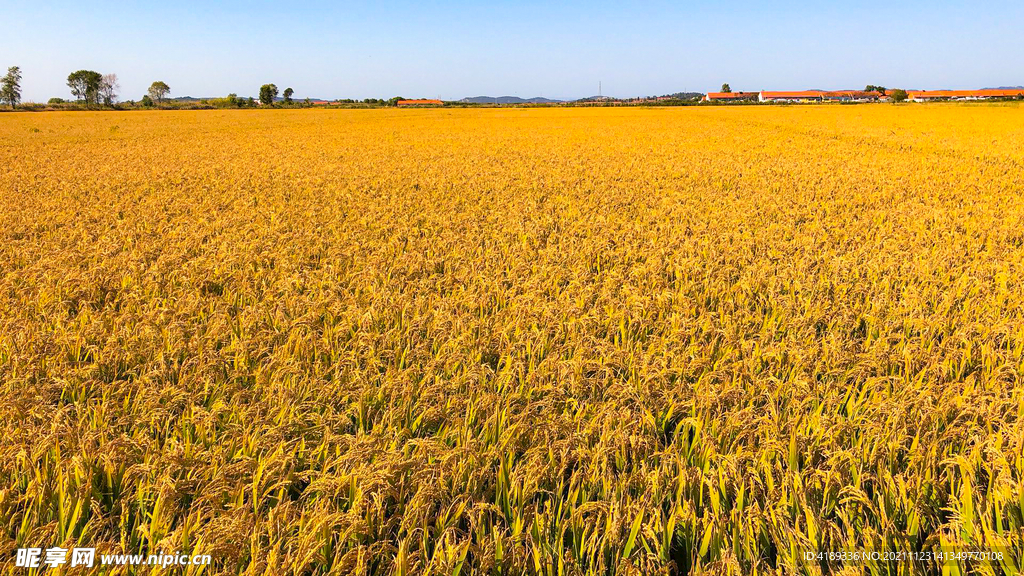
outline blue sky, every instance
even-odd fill
[[[533,1],[408,1],[311,3],[285,0],[141,2],[4,2],[0,12],[4,32],[0,47],[0,68],[18,64],[23,70],[23,97],[29,102],[71,96],[64,82],[69,72],[83,68],[119,74],[122,99],[138,99],[153,80],[167,81],[174,96],[255,95],[263,82],[293,87],[297,98],[438,97],[453,99],[476,95],[572,98],[594,95],[602,81],[604,94],[616,96],[654,95],[680,91],[710,91],[729,81],[734,90],[862,88],[867,83],[912,88],[970,88],[1024,84],[1020,32],[1024,27],[1024,2],[994,1],[897,0],[676,2]]]

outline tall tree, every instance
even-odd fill
[[[294,92],[292,88],[289,87],[284,90],[283,94],[284,102],[288,104],[292,104],[292,96]]]
[[[114,104],[116,101],[120,87],[117,75],[112,73],[101,76],[100,95],[102,98],[104,104],[109,106]]]
[[[153,100],[157,102],[162,102],[171,89],[164,81],[156,81],[151,84],[146,94]]]
[[[12,106],[12,108],[16,107],[21,100],[21,91],[20,82],[22,77],[19,66],[13,66],[8,68],[7,74],[0,80],[0,103],[5,102]]]
[[[261,86],[259,93],[259,100],[264,105],[271,105],[278,94],[278,88],[273,84],[265,84]]]
[[[88,104],[94,104],[98,102],[102,80],[102,75],[97,72],[89,70],[80,70],[70,74],[67,80],[67,84],[76,98],[83,101]]]
[[[726,93],[731,93],[732,91],[730,86],[728,83],[724,83],[721,88],[721,92]]]

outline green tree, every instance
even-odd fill
[[[287,105],[292,103],[292,95],[294,94],[294,90],[289,87],[284,90],[283,95],[284,101]]]
[[[884,86],[867,85],[865,89],[866,92],[877,92],[880,94],[885,95],[887,90]]]
[[[154,103],[151,97],[147,94],[145,95],[144,95],[140,101],[140,104],[145,107],[151,107],[155,104]]]
[[[62,104],[66,102],[63,98],[55,97],[53,97],[49,99],[47,103],[51,105],[56,104]]]
[[[909,95],[905,90],[901,89],[896,89],[891,91],[890,96],[894,102],[903,102],[908,99]]]
[[[169,86],[163,81],[156,81],[152,83],[147,92],[150,99],[158,103],[163,101],[163,100],[171,90]]]
[[[264,105],[271,105],[274,101],[278,94],[278,88],[273,84],[263,84],[259,91],[259,100]]]
[[[8,68],[8,72],[0,81],[0,102],[5,102],[15,108],[21,100],[21,91],[20,82],[22,77],[19,66],[13,66]]]
[[[97,72],[89,70],[80,70],[70,74],[67,80],[67,84],[76,98],[88,104],[94,104],[98,102],[103,79],[101,74]]]
[[[730,86],[728,83],[724,83],[721,88],[721,92],[726,93],[731,93],[732,91]]]

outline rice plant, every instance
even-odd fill
[[[581,575],[642,574],[1020,574],[1024,565],[1024,228],[1024,107],[932,105],[780,108],[201,111],[6,114],[0,118],[0,549],[11,559],[17,547],[86,545],[105,552],[211,554],[212,566],[180,568],[180,574]],[[846,561],[806,555],[843,550],[899,551],[1000,550],[1001,561]]]

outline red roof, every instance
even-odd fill
[[[789,98],[793,99],[802,98],[818,98],[823,97],[825,93],[821,91],[812,90],[810,91],[762,91],[760,95],[764,98]]]
[[[841,97],[859,98],[872,97],[878,97],[882,95],[878,92],[873,91],[851,90],[839,90],[837,91],[827,91],[822,93],[823,96],[832,98]]]
[[[441,105],[444,103],[440,100],[432,99],[412,99],[410,100],[399,100],[397,103],[398,106],[423,105]]]
[[[1024,89],[988,89],[986,90],[945,90],[923,91],[913,90],[908,92],[911,98],[973,98],[996,97],[1016,97],[1017,95],[1024,94]]]
[[[718,93],[708,93],[706,97],[708,100],[727,99],[733,99],[754,97],[758,93],[742,92],[720,92]]]

